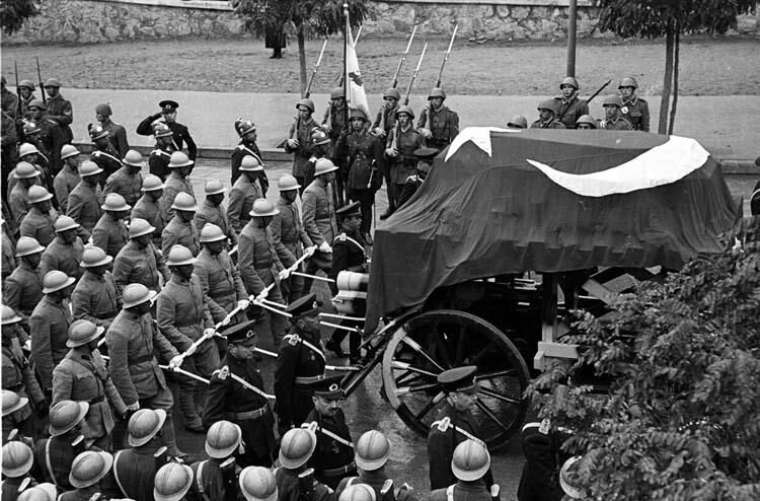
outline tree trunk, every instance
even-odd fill
[[[677,106],[678,96],[679,68],[680,38],[680,23],[676,19],[676,27],[674,47],[673,79],[672,100],[668,130],[669,135],[673,134],[674,125]]]
[[[673,71],[673,65],[674,29],[672,17],[668,22],[666,30],[666,57],[663,83],[663,87],[660,106],[658,130],[658,134],[666,134],[668,122],[668,114],[671,90]]]
[[[302,22],[297,25],[297,36],[299,59],[299,69],[301,88],[301,96],[305,97],[307,82],[306,57],[305,50],[305,43],[304,26]]]

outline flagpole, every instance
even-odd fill
[[[349,8],[348,3],[343,3],[343,10],[345,19],[344,38],[344,50],[343,73],[343,81],[344,101],[345,105],[344,110],[344,130],[348,128],[349,106],[349,93],[348,91],[350,83],[347,64],[347,50],[349,33],[351,33],[350,28]]]

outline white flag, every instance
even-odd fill
[[[358,60],[351,32],[349,29],[347,36],[346,43],[346,80],[349,84],[347,90],[347,103],[349,108],[358,109],[362,110],[370,121],[371,117],[368,102],[359,68]]]

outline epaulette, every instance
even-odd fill
[[[287,341],[291,346],[295,346],[302,341],[299,335],[294,333],[284,335],[283,340]]]

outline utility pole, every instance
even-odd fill
[[[566,76],[570,76],[575,77],[576,45],[576,34],[577,0],[569,0],[568,20],[567,57],[567,65]]]

